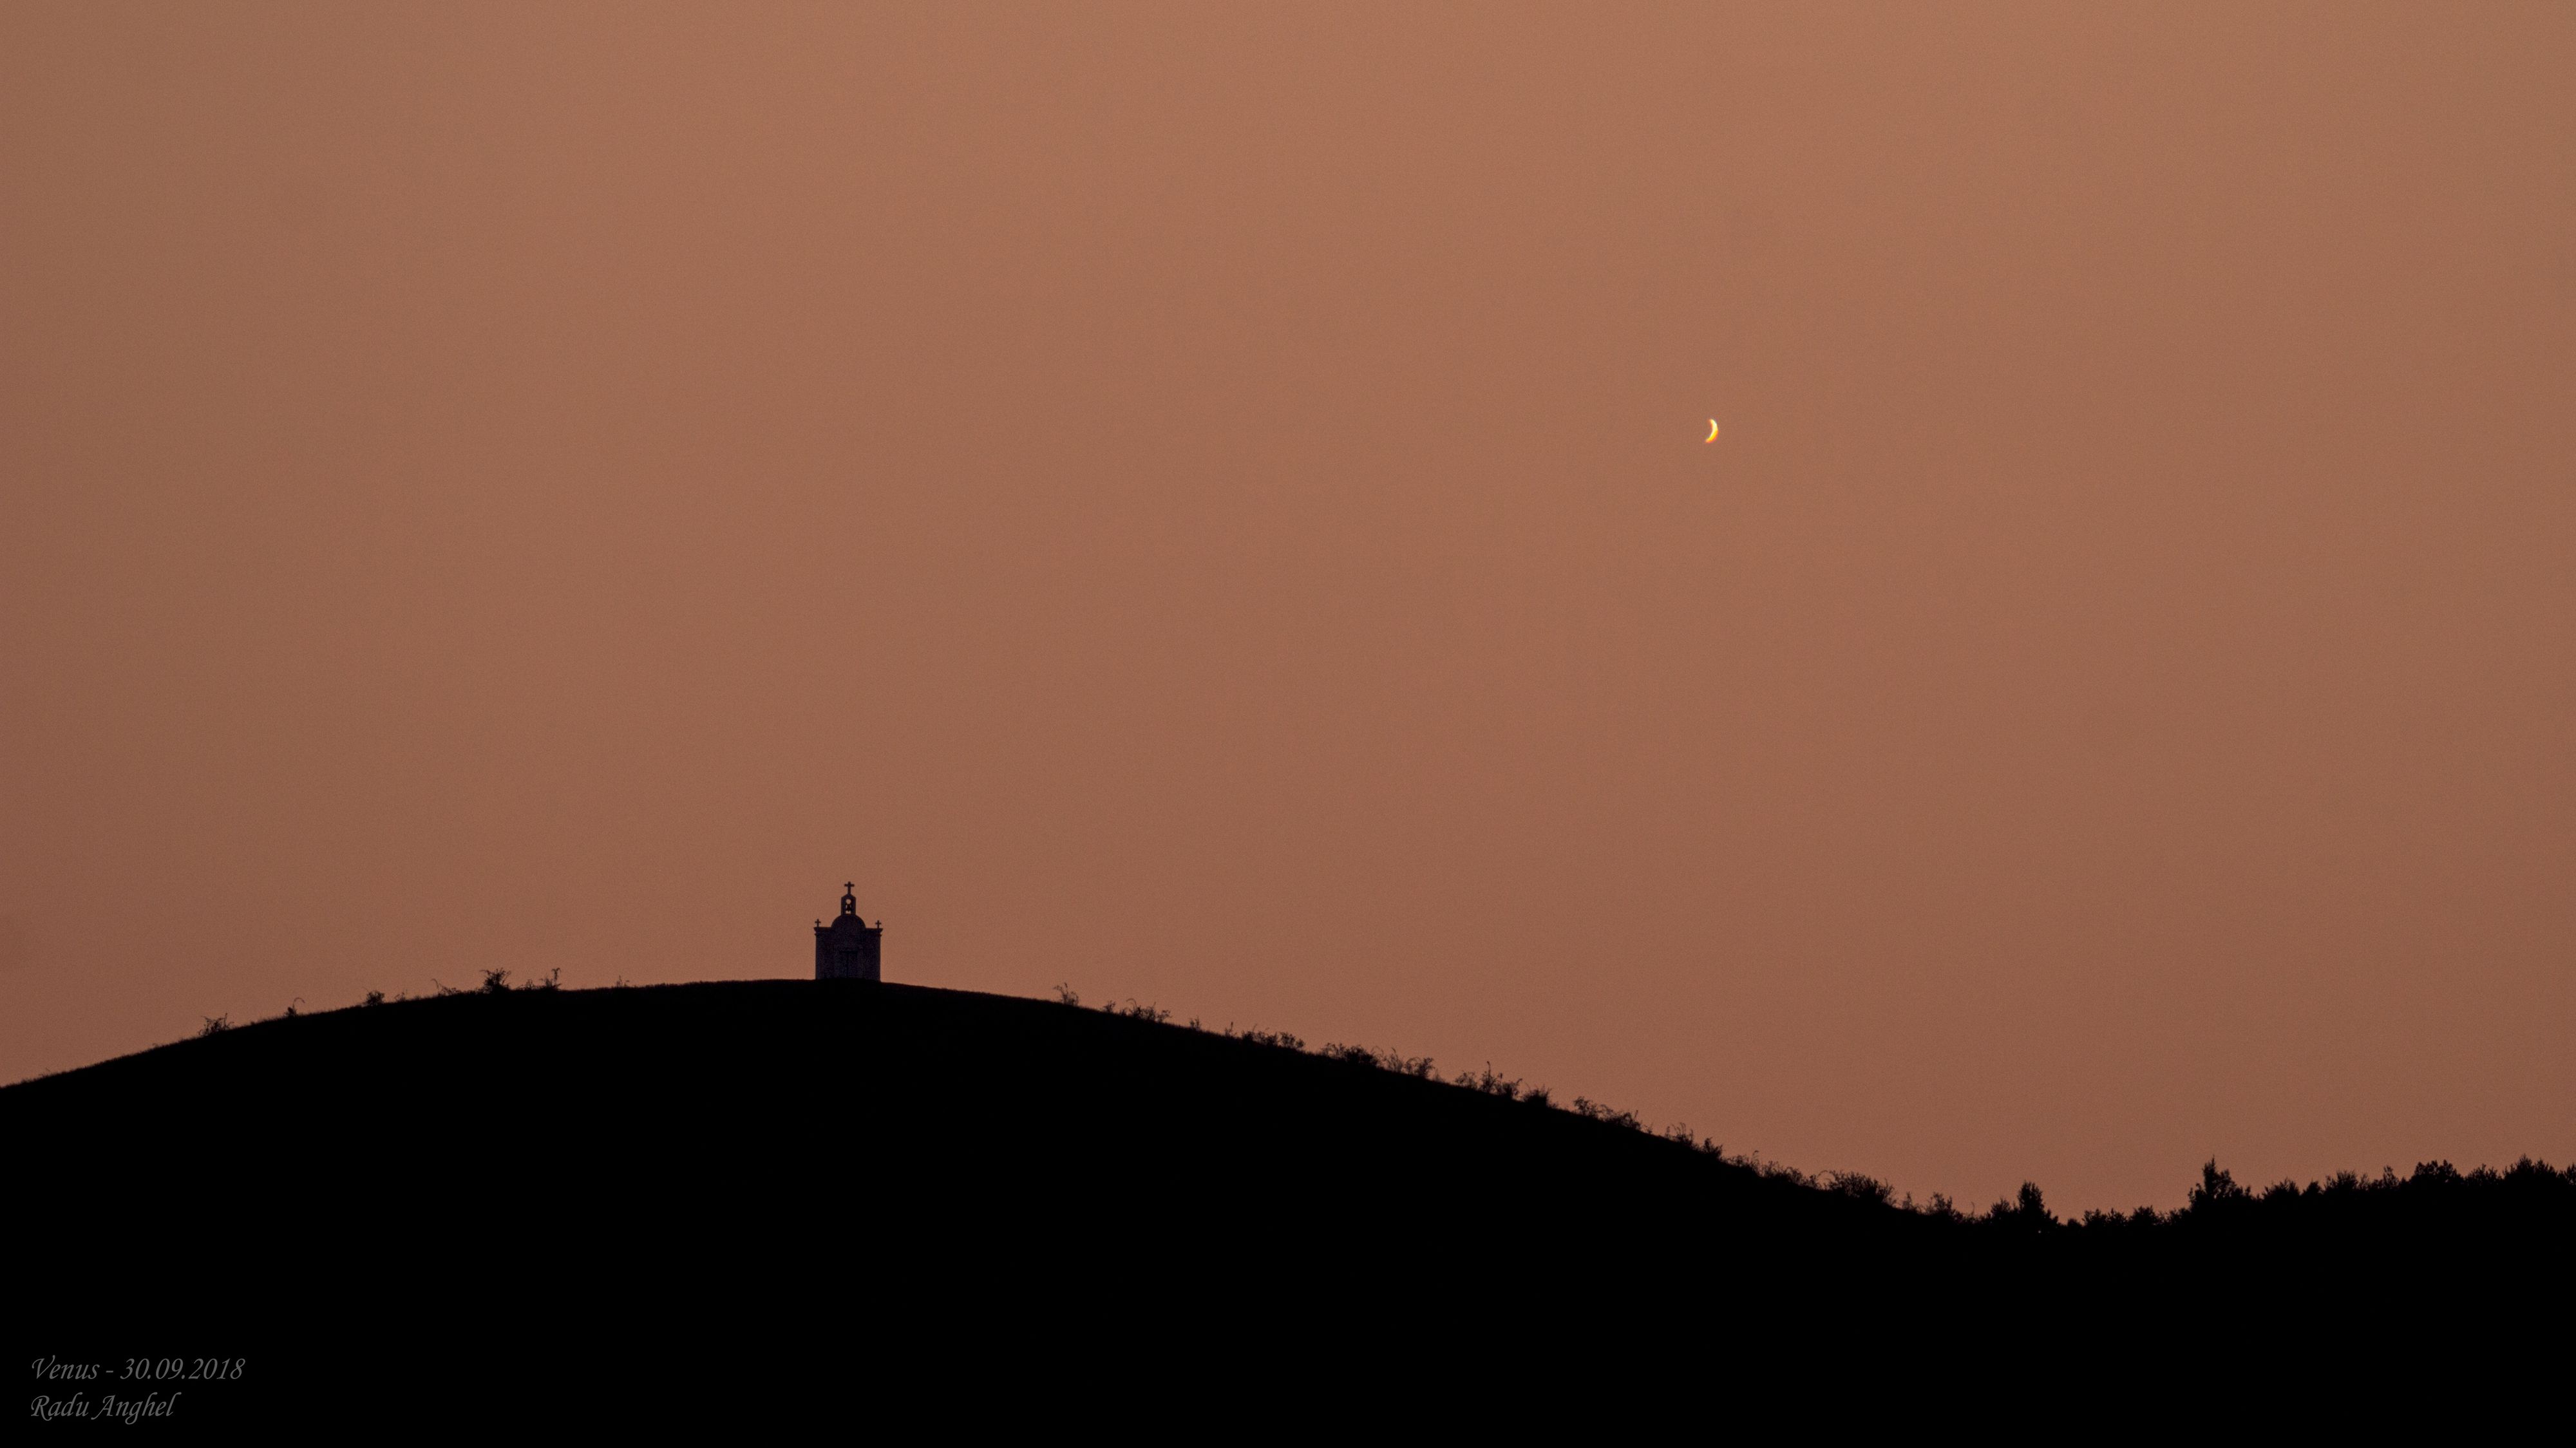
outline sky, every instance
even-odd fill
[[[2174,1205],[2213,1155],[2243,1180],[2576,1155],[2576,97],[2576,9],[2554,4],[2193,5],[12,5],[0,9],[0,1081],[72,1067],[235,1021],[558,968],[566,986],[810,975],[810,928],[852,879],[895,981],[1107,1001],[1492,1068],[1778,1160],[1982,1204],[2032,1179],[2059,1210]]]

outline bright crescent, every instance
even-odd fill
[[[1719,435],[1719,426],[1716,420],[1710,419],[1711,430],[1705,442],[1713,443]]]

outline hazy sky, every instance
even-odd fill
[[[10,5],[0,11],[0,1080],[79,1064],[237,1020],[511,969],[582,984],[810,974],[810,924],[854,877],[894,980],[1035,995],[1052,987],[1503,1070],[1813,1169],[1850,1168],[1983,1202],[2032,1177],[2061,1207],[2171,1205],[2212,1153],[2245,1179],[2576,1152],[2576,7],[2182,4],[2115,6]]]

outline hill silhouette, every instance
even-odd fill
[[[500,1231],[521,1211],[622,1231],[667,1218],[816,1239],[928,1239],[987,1229],[1033,1246],[1078,1230],[1112,1246],[1218,1244],[1291,1262],[1309,1246],[1357,1234],[1447,1242],[1480,1236],[1475,1218],[1498,1215],[1494,1236],[1539,1232],[1538,1210],[1586,1217],[1583,1202],[1615,1203],[1622,1220],[1665,1207],[1742,1232],[1848,1241],[1924,1234],[1934,1226],[1869,1198],[1762,1172],[1615,1120],[1382,1068],[1366,1052],[1312,1053],[1288,1036],[1223,1034],[1061,1003],[898,985],[769,980],[590,991],[487,990],[260,1022],[0,1090],[0,1130],[37,1152],[87,1160],[56,1192],[66,1222],[111,1220],[170,1181],[189,1182],[234,1229],[267,1236],[288,1219],[350,1247],[482,1220]]]
[[[1197,1334],[1273,1333],[1321,1319],[1343,1336],[1560,1329],[1726,1343],[1737,1354],[1876,1339],[1903,1316],[1992,1324],[2045,1319],[2143,1336],[2242,1320],[2245,1304],[2481,1300],[2563,1287],[2576,1217],[2576,1176],[2527,1162],[2502,1173],[2447,1168],[2246,1192],[2213,1163],[2184,1211],[2057,1222],[2034,1187],[1982,1214],[1902,1208],[1875,1182],[1762,1169],[1597,1108],[1532,1100],[1491,1077],[1441,1082],[1423,1062],[1043,1001],[859,981],[764,981],[582,991],[498,989],[261,1021],[0,1090],[0,1141],[30,1165],[12,1201],[12,1240],[44,1244],[20,1277],[32,1313],[106,1333],[146,1320],[168,1334],[292,1341],[305,1356],[416,1352],[502,1331],[613,1334],[641,1324],[805,1364],[894,1337],[1068,1350],[1117,1322],[1185,1351]]]

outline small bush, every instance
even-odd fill
[[[2214,1157],[2204,1164],[2202,1182],[2190,1190],[2187,1196],[2187,1210],[2207,1209],[2246,1200],[2249,1194],[2234,1181],[2231,1173],[2218,1167]]]
[[[1835,1171],[1825,1173],[1820,1182],[1826,1190],[1835,1194],[1884,1206],[1893,1204],[1894,1190],[1889,1184],[1862,1173]]]
[[[211,1036],[230,1029],[232,1024],[227,1013],[226,1015],[202,1018],[204,1023],[197,1035],[202,1038]]]
[[[532,978],[520,989],[536,991],[557,991],[560,987],[560,967],[556,967],[545,976]]]
[[[2013,1198],[1998,1200],[1984,1215],[1983,1221],[1989,1227],[2015,1233],[2040,1234],[2060,1225],[2046,1207],[2041,1189],[2034,1183],[2025,1181]]]
[[[509,980],[510,972],[505,968],[496,968],[483,971],[483,981],[477,992],[483,994],[496,994],[505,993],[510,990]]]
[[[1794,1167],[1774,1161],[1763,1161],[1754,1156],[1743,1163],[1755,1170],[1762,1179],[1802,1188],[1820,1188],[1821,1184],[1817,1179]]]
[[[1634,1113],[1624,1110],[1615,1110],[1605,1105],[1591,1101],[1587,1098],[1578,1096],[1572,1106],[1576,1113],[1590,1119],[1632,1130],[1643,1131],[1647,1129],[1644,1124]]]
[[[1059,983],[1055,988],[1059,1003],[1067,1006],[1080,1007],[1081,997],[1067,983]]]
[[[367,1007],[379,1006],[385,1003],[386,998],[385,993],[380,990],[370,990],[360,1004]]]

